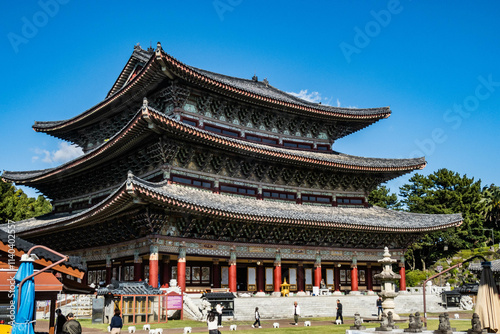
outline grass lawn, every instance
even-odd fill
[[[301,318],[301,325],[294,327],[284,327],[277,329],[271,328],[275,320],[266,320],[262,321],[263,328],[259,329],[246,329],[238,328],[238,333],[255,333],[257,330],[259,334],[270,333],[284,332],[305,333],[324,333],[343,334],[352,324],[336,325],[332,323],[335,318]],[[189,327],[196,328],[206,328],[206,323],[190,320],[171,320],[166,323],[158,324],[152,324],[150,328],[163,328],[168,329]],[[464,317],[460,320],[450,319],[451,326],[458,331],[465,331],[471,327],[469,317]],[[90,319],[79,319],[82,327],[102,329],[103,333],[107,331],[107,324],[92,324]],[[241,326],[250,326],[254,321],[228,321],[224,323],[225,326],[221,332],[229,332],[229,325],[234,324]],[[437,330],[439,322],[438,319],[428,319],[428,330]],[[367,328],[379,327],[379,323],[364,323]],[[306,320],[312,321],[312,327],[304,327],[302,322]],[[326,320],[330,324],[322,325],[315,325],[315,322],[325,322]],[[407,328],[407,323],[399,323],[399,328]],[[136,328],[142,328],[142,324],[136,324]],[[352,318],[345,320],[352,322]],[[127,324],[124,327],[126,333]]]

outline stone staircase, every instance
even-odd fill
[[[378,297],[375,295],[331,295],[329,296],[273,297],[269,296],[263,297],[246,297],[234,298],[235,308],[234,320],[253,320],[255,307],[259,307],[259,311],[262,319],[284,319],[293,317],[293,302],[297,301],[301,310],[301,318],[313,317],[334,317],[336,314],[336,300],[339,299],[343,306],[343,316],[352,318],[357,311],[361,316],[366,318],[376,316],[377,312],[376,301]],[[423,314],[423,295],[400,295],[395,299],[396,309],[396,313],[413,313],[417,311]],[[441,298],[435,295],[427,295],[427,312],[443,312],[446,310],[440,305]]]

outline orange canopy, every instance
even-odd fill
[[[62,291],[63,284],[51,273],[47,272],[43,272],[34,277],[35,281],[35,292],[50,291]],[[6,292],[13,291],[13,286],[10,285],[14,283],[13,279],[17,271],[0,271],[0,292]]]

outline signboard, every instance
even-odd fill
[[[175,292],[171,292],[166,294],[167,303],[167,311],[170,310],[180,310],[181,312],[181,320],[183,320],[183,295]]]
[[[181,295],[169,295],[167,299],[167,309],[170,310],[175,310],[182,309],[183,305],[183,296]]]

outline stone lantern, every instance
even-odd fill
[[[398,320],[400,319],[399,315],[395,313],[395,306],[394,299],[399,295],[395,290],[395,282],[402,277],[398,274],[394,273],[392,269],[392,264],[398,261],[391,258],[388,247],[385,247],[384,250],[383,259],[378,260],[383,266],[383,270],[381,273],[374,275],[375,279],[382,281],[381,288],[381,292],[377,294],[382,298],[383,313],[387,316],[388,312],[392,312],[393,319]]]

